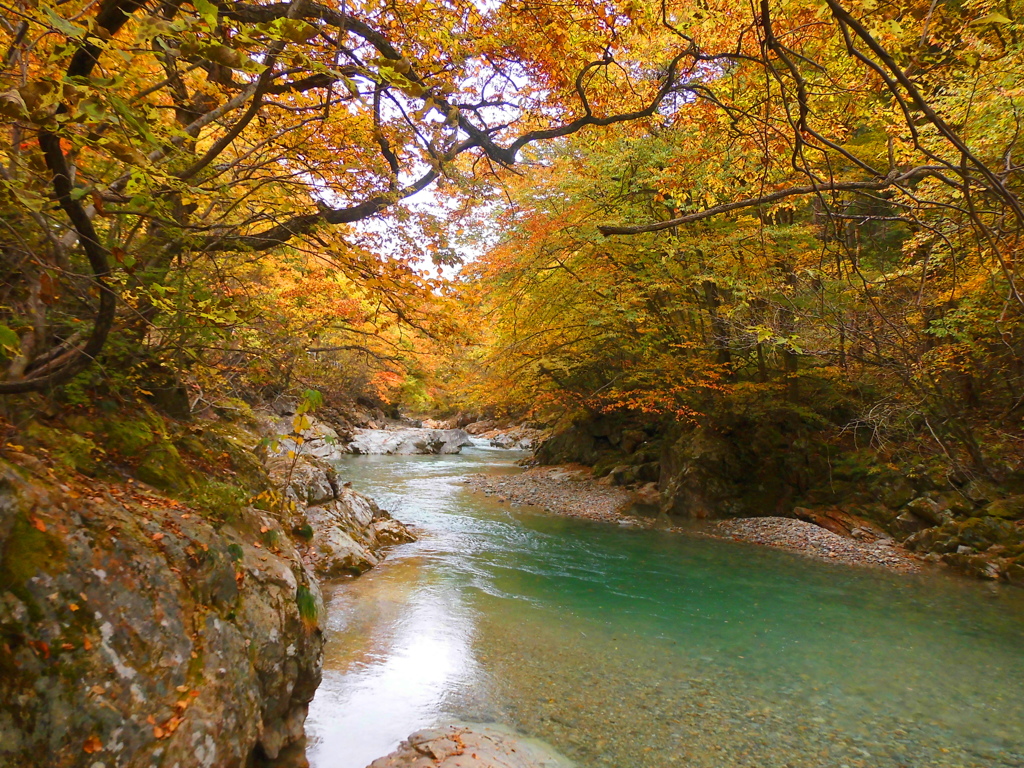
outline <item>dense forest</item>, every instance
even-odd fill
[[[1017,193],[1020,45],[1012,7],[995,3],[769,4],[552,5],[539,8],[413,5],[346,10],[313,4],[251,5],[106,3],[94,7],[37,3],[8,7],[5,20],[3,341],[4,394],[39,393],[76,405],[189,391],[188,408],[212,393],[258,397],[304,384],[429,408],[488,407],[550,423],[565,412],[631,412],[687,422],[747,402],[783,402],[846,426],[877,446],[919,438],[963,471],[998,476],[1017,449],[1024,394],[1016,249],[1024,214]]]
[[[314,498],[290,490],[302,472],[320,472],[339,501],[345,493],[332,471],[297,462],[319,412],[345,439],[345,429],[407,418],[526,427],[545,437],[533,461],[582,464],[670,518],[795,515],[847,533],[863,523],[895,537],[920,556],[993,580],[1024,583],[1024,284],[1018,271],[1024,224],[1024,8],[1009,0],[508,0],[290,0],[0,0],[0,491],[26,482],[92,499],[139,482],[141,507],[187,505],[212,526],[195,535],[237,564],[242,542],[213,544],[225,524],[254,534],[294,569],[288,620],[309,632],[323,604],[290,545],[314,534],[297,516]],[[0,588],[29,604],[28,577],[71,552],[57,538],[84,522],[46,522],[31,505],[0,518]],[[31,688],[18,648],[41,663],[41,650],[3,613],[0,672]],[[376,544],[404,538],[381,522],[359,563],[374,564]],[[226,565],[226,579],[195,599],[214,605],[242,572]],[[304,714],[320,668],[292,683]],[[140,512],[139,542],[160,542],[166,531]],[[183,705],[156,729],[167,739],[184,719]],[[292,743],[280,734],[260,743],[264,758]],[[253,427],[267,407],[285,421]],[[272,463],[283,440],[290,464]],[[100,750],[82,730],[85,756]]]

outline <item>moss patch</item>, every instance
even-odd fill
[[[63,571],[66,555],[66,547],[60,539],[35,527],[24,512],[19,512],[15,517],[8,536],[3,543],[2,559],[0,559],[0,590],[9,591],[28,605],[30,612],[33,612],[33,602],[24,584],[31,578],[41,572],[53,574]]]

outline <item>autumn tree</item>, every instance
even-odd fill
[[[614,144],[592,136],[573,139],[557,154],[537,159],[544,168],[542,189],[512,183],[499,227],[498,244],[476,272],[499,328],[483,362],[504,381],[518,375],[514,393],[533,389],[592,408],[623,407],[669,412],[685,417],[739,388],[813,405],[823,382],[872,388],[859,417],[875,435],[900,424],[932,435],[956,463],[985,472],[987,464],[972,417],[988,421],[987,443],[998,444],[1000,428],[1018,423],[1024,395],[1024,340],[1019,331],[1022,307],[1015,255],[1022,230],[1018,152],[1021,108],[1019,27],[1010,8],[994,4],[766,2],[739,8],[733,4],[665,2],[653,10],[670,37],[684,42],[698,70],[648,121],[632,125]]]
[[[479,6],[471,2],[348,3],[256,3],[103,1],[98,3],[43,1],[6,3],[0,30],[4,62],[0,94],[0,112],[10,121],[3,140],[4,273],[0,325],[4,369],[0,393],[43,391],[68,380],[100,356],[112,335],[135,350],[158,348],[167,341],[164,326],[203,320],[230,332],[237,322],[230,305],[249,264],[300,258],[337,272],[402,322],[409,318],[410,297],[424,295],[415,273],[420,256],[375,243],[380,228],[352,226],[382,216],[407,216],[401,203],[429,187],[452,188],[468,176],[512,166],[528,144],[651,116],[681,84],[685,41],[650,49],[657,25],[631,3],[558,2],[541,7]]]

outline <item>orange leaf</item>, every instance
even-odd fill
[[[161,532],[160,532],[153,534],[152,537],[151,537],[153,541],[159,541],[164,538],[165,534]]]
[[[41,532],[46,532],[47,528],[44,522],[37,517],[34,516],[30,518],[31,525]]]
[[[93,735],[86,740],[83,745],[83,749],[86,753],[91,754],[100,751],[103,747],[102,743],[97,736]]]

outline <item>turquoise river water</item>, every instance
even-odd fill
[[[348,458],[341,467],[357,489],[420,530],[419,541],[395,548],[378,569],[328,586],[328,639],[323,682],[311,706],[308,727],[312,768],[363,768],[418,728],[453,721],[502,722],[550,743],[584,768],[819,768],[1024,767],[1024,590],[960,580],[937,573],[915,576],[824,563],[768,548],[568,519],[501,503],[463,487],[468,473],[516,473],[516,453],[475,446],[456,456],[372,456]]]

